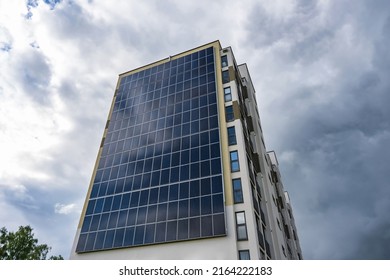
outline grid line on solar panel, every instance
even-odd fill
[[[225,231],[221,162],[213,51],[209,48],[193,54],[123,77],[117,92],[113,110],[93,186],[91,192],[76,252],[107,249],[224,235]]]
[[[215,195],[222,193],[222,185],[221,176],[209,177],[198,180],[186,181],[174,184],[170,184],[146,189],[138,189],[114,195],[108,194],[93,198],[90,199],[86,210],[86,216],[99,213],[109,212],[113,210],[132,208],[148,204],[149,205],[156,204],[168,201],[182,200],[183,199]],[[180,190],[180,195],[177,194],[178,190]],[[169,200],[168,197],[168,189],[169,191]],[[143,194],[143,198],[139,197]]]

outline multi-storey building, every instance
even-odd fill
[[[275,154],[266,152],[254,88],[246,64],[237,65],[231,48],[222,48],[218,40],[185,52],[119,75],[116,88],[71,254],[71,259],[300,259],[302,255],[289,200],[284,191]]]

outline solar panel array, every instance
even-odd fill
[[[117,91],[113,110],[108,127],[81,230],[76,252],[85,252],[211,237],[225,235],[224,207],[218,114],[216,90],[214,50],[210,47],[122,77]]]

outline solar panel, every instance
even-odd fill
[[[210,47],[128,75],[120,78],[120,82],[98,165],[81,230],[76,252],[85,252],[212,237],[226,234],[225,229],[223,187],[215,74],[214,50]]]

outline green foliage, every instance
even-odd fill
[[[46,260],[48,252],[52,249],[46,244],[38,244],[38,239],[34,238],[33,229],[29,226],[20,226],[18,231],[14,232],[8,232],[6,228],[4,227],[0,229],[0,260]],[[63,258],[60,254],[59,256],[52,256],[48,259],[55,260],[63,260]]]

